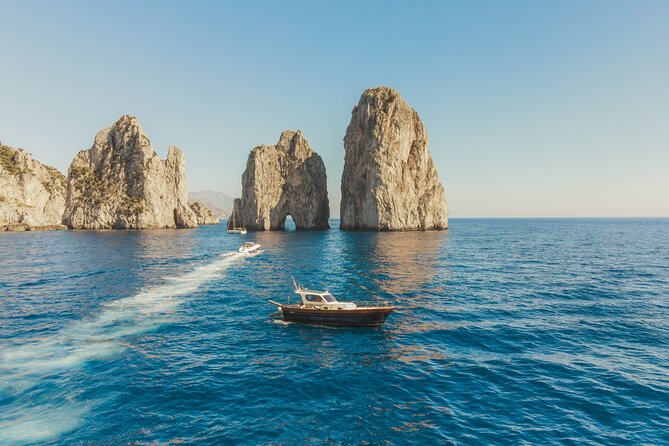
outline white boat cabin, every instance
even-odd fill
[[[302,302],[301,308],[310,308],[324,310],[354,310],[358,307],[355,303],[349,302],[338,302],[334,296],[327,291],[314,291],[301,288],[294,291],[296,294],[300,295]]]

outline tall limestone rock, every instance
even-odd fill
[[[182,150],[170,146],[166,160],[160,160],[135,117],[124,115],[110,128],[104,129],[97,134],[92,148],[77,153],[69,169],[65,210],[63,222],[71,228],[98,229],[144,229],[197,227],[197,217],[187,203],[188,199],[184,156]]]
[[[327,180],[325,168],[321,157],[312,150],[300,131],[284,131],[276,145],[262,145],[252,149],[247,161],[246,169],[242,176],[242,198],[235,201],[232,215],[229,220],[229,225],[243,226],[250,230],[284,230],[286,215],[292,216],[298,230],[328,229],[329,203],[327,193]]]
[[[397,91],[388,87],[379,87],[364,91],[358,104],[352,111],[352,117],[344,139],[345,153],[345,163],[342,178],[341,229],[352,230],[415,230],[446,229],[448,225],[448,213],[444,191],[428,149],[428,136],[418,115],[402,98]]]
[[[62,217],[65,205],[66,177],[55,169],[33,160],[30,154],[20,149],[16,149],[0,144],[0,230],[21,230],[66,229],[62,224]]]

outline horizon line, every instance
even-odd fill
[[[539,220],[554,219],[669,219],[669,215],[665,216],[485,216],[469,217],[465,216],[453,217],[449,217],[448,220],[481,219],[481,220],[488,219],[504,219],[508,220],[533,219]],[[330,216],[329,220],[340,220],[340,216]],[[221,220],[225,220],[229,218],[221,218]],[[402,232],[401,230],[396,232]]]

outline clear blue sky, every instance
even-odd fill
[[[161,157],[171,143],[185,150],[190,190],[214,189],[236,195],[249,150],[260,143],[275,143],[283,129],[300,129],[326,163],[333,214],[338,214],[339,186],[344,156],[342,140],[353,108],[365,87],[394,86],[419,113],[430,135],[430,148],[446,190],[452,216],[669,216],[669,1],[482,1],[434,2],[350,1],[183,2],[0,1],[0,140],[6,144],[23,147],[40,160],[65,171],[76,152],[90,147],[95,133],[125,114],[137,115]]]

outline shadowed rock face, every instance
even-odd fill
[[[135,117],[126,115],[120,118],[113,126],[98,133],[91,149],[78,152],[69,169],[65,213],[62,221],[71,228],[82,229],[144,229],[197,227],[197,217],[188,205],[184,154],[177,147],[169,147],[167,160],[160,160]]]
[[[345,153],[345,163],[342,177],[341,228],[351,230],[415,230],[446,229],[448,225],[448,213],[444,191],[428,149],[428,137],[419,116],[400,96],[398,92],[388,87],[379,87],[364,91],[358,104],[352,111],[352,117],[344,139]]]
[[[62,224],[62,219],[65,203],[66,178],[63,174],[51,167],[34,160],[28,152],[0,144],[0,230],[26,230],[67,229]]]
[[[219,224],[219,218],[215,216],[213,212],[207,207],[203,204],[197,201],[189,205],[194,212],[196,216],[198,225],[206,225]]]
[[[290,214],[299,230],[329,229],[329,204],[327,194],[327,180],[325,168],[322,159],[312,150],[300,131],[284,131],[276,145],[262,145],[252,149],[247,161],[246,169],[242,176],[242,198],[235,200],[233,214],[229,220],[229,225],[243,226],[250,230],[284,230],[286,216]]]

